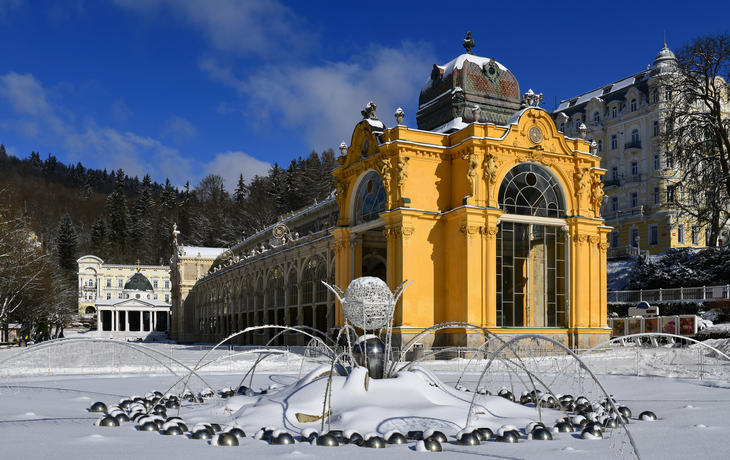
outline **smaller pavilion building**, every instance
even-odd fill
[[[99,334],[104,337],[131,340],[154,341],[169,338],[171,326],[171,304],[155,298],[152,285],[148,279],[138,271],[130,279],[125,285],[120,299],[98,300],[96,304],[98,314]]]

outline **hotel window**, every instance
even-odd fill
[[[106,287],[111,287],[112,283],[112,282],[111,278],[106,278]]]
[[[165,294],[164,302],[169,303],[170,299],[170,298],[169,294]]]
[[[612,180],[618,180],[618,167],[614,166],[613,168],[612,166]]]
[[[635,208],[639,206],[638,201],[638,194],[637,192],[633,192],[631,195],[631,198],[632,208]]]
[[[672,152],[667,152],[665,159],[666,168],[671,169],[675,168],[674,167],[674,164]]]
[[[660,168],[660,159],[659,154],[654,154],[653,159],[653,164],[654,170],[659,170]]]
[[[612,134],[611,137],[611,149],[614,150],[618,148],[618,139],[616,134]]]
[[[601,139],[600,138],[597,142],[597,146],[598,152],[603,152],[603,143]]]
[[[563,133],[565,129],[565,124],[563,123],[560,124],[559,132]]]
[[[639,241],[638,242],[639,232],[637,228],[632,228],[630,231],[630,245],[636,247],[638,247]]]
[[[637,108],[637,103],[636,99],[632,99],[630,102],[630,112],[635,112]]]
[[[106,295],[106,299],[109,300],[111,299],[111,292],[107,292]]]
[[[158,280],[153,280],[153,288],[156,289],[158,288]]]
[[[659,135],[659,123],[658,121],[654,121],[653,124],[653,136],[655,137]]]
[[[611,108],[611,117],[613,118],[617,118],[617,113],[618,113],[616,105]]]
[[[612,211],[618,211],[619,209],[619,202],[618,197],[612,197]]]
[[[123,286],[123,279],[118,279],[117,282],[118,280],[117,285],[117,287],[122,288]]]
[[[118,298],[121,299],[123,298],[123,296],[122,292],[119,292],[118,294]]]
[[[635,161],[631,163],[631,175],[633,175],[634,176],[639,174],[638,166],[638,162],[636,161]]]
[[[165,280],[164,283],[164,289],[169,289],[170,287],[170,282],[169,280]]]
[[[685,225],[683,224],[679,224],[677,230],[677,236],[678,244],[685,244],[685,234],[684,236]]]
[[[693,225],[692,230],[692,244],[696,246],[700,245],[699,241],[699,237],[700,231],[699,233],[699,228]]]
[[[658,227],[657,225],[653,225],[649,227],[649,243],[650,245],[654,245],[658,244]]]
[[[654,195],[653,193],[654,201],[654,205],[658,205],[659,203],[659,195],[660,191],[659,187],[654,187]]]
[[[666,87],[664,90],[664,99],[667,101],[671,100],[673,95],[672,90],[670,87]]]
[[[653,89],[651,93],[651,102],[653,103],[657,103],[659,99],[658,93],[659,94],[657,89]]]
[[[632,143],[634,143],[634,145],[638,144],[639,141],[640,143],[639,132],[638,130],[633,130],[631,140],[632,138]]]
[[[612,241],[611,246],[614,247],[618,247],[619,245],[619,232],[612,232]]]
[[[593,121],[597,123],[600,121],[600,115],[599,111],[595,111],[593,115]]]

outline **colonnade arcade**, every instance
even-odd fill
[[[335,297],[321,282],[334,283],[334,251],[328,247],[331,239],[328,235],[313,243],[284,250],[273,256],[262,258],[244,265],[232,267],[207,282],[200,284],[196,294],[196,311],[200,340],[215,342],[220,341],[233,333],[250,327],[268,325],[307,326],[326,333],[334,324]],[[236,336],[231,343],[265,345],[282,330],[265,329]],[[305,345],[309,339],[299,334],[287,332],[279,335],[271,345]]]
[[[100,323],[100,330],[111,332],[128,332],[132,333],[139,332],[166,332],[170,331],[170,322],[171,318],[169,306],[162,308],[142,302],[128,301],[112,306],[104,306],[100,305],[98,308],[98,316]]]

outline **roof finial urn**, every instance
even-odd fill
[[[473,54],[471,50],[475,47],[475,43],[473,39],[470,30],[469,32],[468,30],[466,39],[464,39],[462,43],[465,49],[467,54]]]
[[[396,111],[394,115],[396,119],[398,125],[402,125],[403,120],[405,115],[403,110],[399,107]]]
[[[342,142],[339,147],[342,157],[343,156],[347,155],[347,151],[348,147],[345,141],[342,141]]]

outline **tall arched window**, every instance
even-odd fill
[[[559,182],[543,167],[535,164],[523,163],[512,168],[503,179],[499,192],[499,205],[505,212],[500,219],[497,241],[497,269],[496,273],[497,291],[497,325],[505,327],[566,327],[567,260],[567,227],[563,218],[566,214],[562,188]]]
[[[302,274],[302,304],[311,304],[315,302],[315,291],[318,287],[314,284],[320,284],[318,277],[322,266],[326,266],[325,260],[318,256],[314,256],[307,262]]]
[[[597,148],[598,152],[603,152],[603,144],[602,139],[598,139],[597,142]]]
[[[288,305],[293,306],[298,304],[298,297],[297,274],[296,269],[291,269],[288,278],[287,286],[288,292]]]
[[[637,102],[635,98],[630,100],[630,112],[635,112],[637,109]]]
[[[595,111],[593,115],[593,121],[597,123],[600,121],[600,115],[599,111]]]
[[[522,163],[512,168],[506,175],[500,187],[498,198],[502,210],[510,214],[560,218],[565,217],[565,207],[560,194],[559,186],[554,178],[541,167],[530,163]]]
[[[367,222],[377,219],[379,214],[386,210],[386,197],[381,176],[375,171],[369,171],[363,178],[360,183],[355,198],[355,225],[361,224]]]

